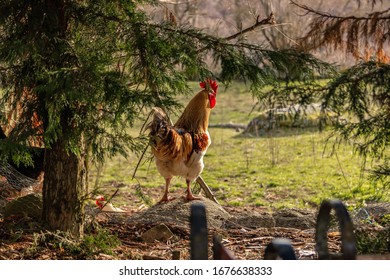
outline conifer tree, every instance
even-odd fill
[[[3,0],[0,4],[0,25],[1,125],[9,124],[5,112],[18,111],[16,122],[7,133],[7,139],[0,139],[1,161],[31,162],[31,142],[45,149],[43,196],[43,219],[49,228],[69,231],[76,236],[83,235],[84,215],[84,202],[87,197],[88,161],[92,158],[102,160],[108,156],[120,153],[124,155],[131,151],[139,151],[143,142],[127,133],[127,128],[132,126],[142,110],[155,106],[163,106],[169,110],[176,105],[175,96],[189,91],[187,83],[189,78],[213,77],[226,83],[238,78],[247,80],[254,90],[275,82],[280,75],[294,75],[288,72],[299,72],[299,76],[311,76],[328,67],[307,54],[293,50],[273,51],[237,40],[238,35],[230,38],[218,38],[192,28],[176,26],[173,22],[152,22],[139,6],[143,4],[154,4],[156,1],[104,0],[33,0],[29,1]],[[212,73],[205,60],[211,56],[221,69],[219,73]]]
[[[303,46],[306,51],[328,48],[337,51],[342,51],[347,55],[353,56],[356,60],[355,65],[341,71],[324,87],[316,85],[311,87],[306,86],[305,95],[322,100],[323,108],[332,110],[342,117],[343,121],[335,123],[334,137],[338,141],[347,141],[353,145],[355,151],[365,159],[369,157],[374,159],[375,165],[371,170],[372,178],[380,182],[386,188],[390,187],[390,169],[388,148],[390,141],[390,53],[390,10],[388,6],[384,5],[385,1],[367,0],[355,0],[358,5],[366,5],[363,14],[356,15],[352,14],[343,16],[328,12],[316,10],[309,6],[303,5],[296,1],[291,2],[305,12],[305,16],[309,16],[313,19],[310,25],[310,29],[301,40]],[[299,87],[292,87],[291,92],[298,92]],[[370,11],[367,7],[375,10]]]

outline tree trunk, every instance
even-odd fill
[[[46,150],[45,159],[43,193],[43,220],[50,229],[70,232],[73,236],[78,238],[83,236],[85,215],[84,212],[84,199],[87,192],[87,177],[86,154],[78,156],[66,151],[62,142],[58,141],[51,148]]]
[[[84,201],[87,190],[87,172],[85,147],[81,146],[81,154],[75,154],[65,149],[70,140],[75,141],[79,136],[73,136],[73,125],[71,121],[73,114],[71,109],[66,106],[61,109],[61,125],[62,135],[60,139],[46,149],[44,164],[43,205],[43,220],[49,229],[65,231],[70,233],[77,238],[83,236],[85,215],[84,212]],[[49,38],[50,47],[48,52],[42,52],[53,60],[48,59],[48,69],[61,69],[68,66],[69,63],[67,55],[62,52],[65,48],[66,35],[68,28],[68,20],[66,12],[66,0],[45,0],[45,9],[43,17],[43,24],[41,32]],[[44,124],[48,126],[48,112],[45,113]],[[44,99],[46,103],[47,95]]]

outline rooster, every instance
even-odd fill
[[[169,118],[163,110],[159,108],[154,108],[153,115],[153,119],[148,126],[150,138],[150,142],[158,171],[165,179],[165,191],[160,203],[172,200],[168,195],[170,183],[173,176],[179,176],[185,178],[187,186],[187,200],[194,200],[199,199],[192,194],[190,185],[200,174],[204,167],[203,158],[211,142],[210,136],[208,132],[209,117],[212,109],[216,104],[216,98],[218,87],[216,81],[209,80],[200,83],[201,91],[192,98],[175,124],[173,126]]]

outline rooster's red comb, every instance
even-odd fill
[[[200,86],[202,89],[206,89],[207,90],[211,88],[214,92],[216,94],[218,89],[218,85],[216,81],[214,80],[208,79],[202,82],[200,82]]]

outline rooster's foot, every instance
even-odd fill
[[[164,196],[158,203],[158,204],[167,203],[171,201],[177,199],[173,197]]]
[[[191,194],[187,194],[186,199],[187,201],[200,200],[202,199],[199,197],[197,197]]]

